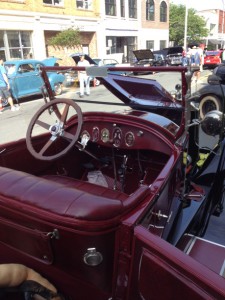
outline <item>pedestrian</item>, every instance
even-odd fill
[[[202,48],[198,47],[196,47],[195,57],[194,61],[195,59],[195,66],[198,66],[199,68],[199,70],[195,72],[196,79],[196,83],[200,77],[200,74],[203,70],[204,60],[203,52]]]
[[[188,47],[186,54],[187,65],[190,66],[191,64],[191,49]]]
[[[222,50],[221,60],[224,65],[225,63],[225,49]]]
[[[86,92],[85,93],[88,97],[90,94],[90,79],[91,79],[87,74],[86,70],[81,70],[83,71],[78,71],[78,79],[80,83],[80,97],[81,99],[84,95],[84,85],[85,87]],[[81,54],[80,56],[80,60],[77,65],[80,67],[86,67],[90,66],[90,64],[85,58],[84,54]]]
[[[29,291],[33,293],[33,295],[37,294],[41,292],[46,294],[51,295],[51,299],[58,300],[62,298],[58,295],[56,289],[48,280],[32,269],[25,266],[25,265],[13,263],[7,264],[0,264],[0,299],[7,299],[7,292],[12,293],[13,291],[17,293],[16,287],[18,288],[18,292],[27,292]],[[36,299],[35,295],[32,299]],[[10,292],[10,288],[13,290]]]
[[[187,58],[187,53],[185,48],[183,46],[182,57],[182,64],[183,66],[187,66],[188,65]]]
[[[3,58],[0,57],[0,112],[1,114],[3,110],[2,101],[3,98],[8,100],[9,105],[10,103],[11,111],[15,111],[19,110],[19,106],[14,106],[12,96],[11,96],[9,80],[8,79],[6,70],[3,64]]]
[[[196,46],[194,46],[190,49],[191,61],[191,66],[195,66],[195,57],[196,51],[196,49],[197,51]]]

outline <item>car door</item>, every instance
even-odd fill
[[[29,62],[24,62],[26,63],[21,63],[18,67],[16,76],[13,78],[14,90],[16,90],[17,94],[17,98],[18,98],[41,93],[41,88],[43,84],[43,81],[39,73],[39,71],[38,67],[41,63],[37,64]]]
[[[169,300],[180,299],[184,300],[207,299],[225,299],[225,283],[224,274],[221,276],[217,274],[205,266],[201,264],[180,250],[163,240],[161,238],[150,233],[143,226],[136,226],[134,234],[134,239],[132,260],[128,292],[126,299],[133,300],[156,300],[165,299]]]

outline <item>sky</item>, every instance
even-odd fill
[[[170,0],[170,4],[171,3],[178,5],[181,4],[186,5],[186,3],[188,8],[193,8],[197,10],[214,9],[225,9],[225,0]]]

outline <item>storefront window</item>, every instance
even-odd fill
[[[31,41],[31,32],[27,31],[0,31],[0,48],[3,52],[4,49],[5,56],[7,60],[12,59],[23,59],[32,58],[33,56],[33,49]]]

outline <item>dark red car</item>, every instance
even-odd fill
[[[206,51],[204,57],[204,68],[214,68],[220,64],[221,64],[221,50],[216,50],[212,51]]]
[[[37,101],[32,108],[25,105],[14,115],[6,110],[1,116],[0,185],[0,263],[20,263],[38,271],[57,287],[60,299],[82,300],[87,299],[109,300],[211,299],[225,299],[224,247],[203,238],[212,214],[220,215],[223,210],[225,158],[223,138],[212,151],[199,148],[198,138],[199,122],[188,100],[191,76],[184,67],[142,67],[151,72],[156,71],[157,77],[161,71],[171,80],[175,71],[179,77],[173,84],[181,83],[182,90],[173,97],[156,79],[108,74],[108,69],[94,66],[86,69],[87,73],[101,79],[102,85],[88,97],[79,101],[74,90],[68,91],[60,98],[54,96],[46,72],[65,72],[69,67],[46,67],[41,70],[48,94],[44,107]],[[52,299],[52,294],[41,286],[25,285],[3,289],[7,299],[30,299],[37,293],[45,299]],[[217,134],[224,131],[217,118],[208,118],[200,123],[207,134]],[[71,67],[72,71],[84,70],[84,67]],[[108,90],[101,99],[104,85]],[[132,72],[138,69],[129,68]]]

